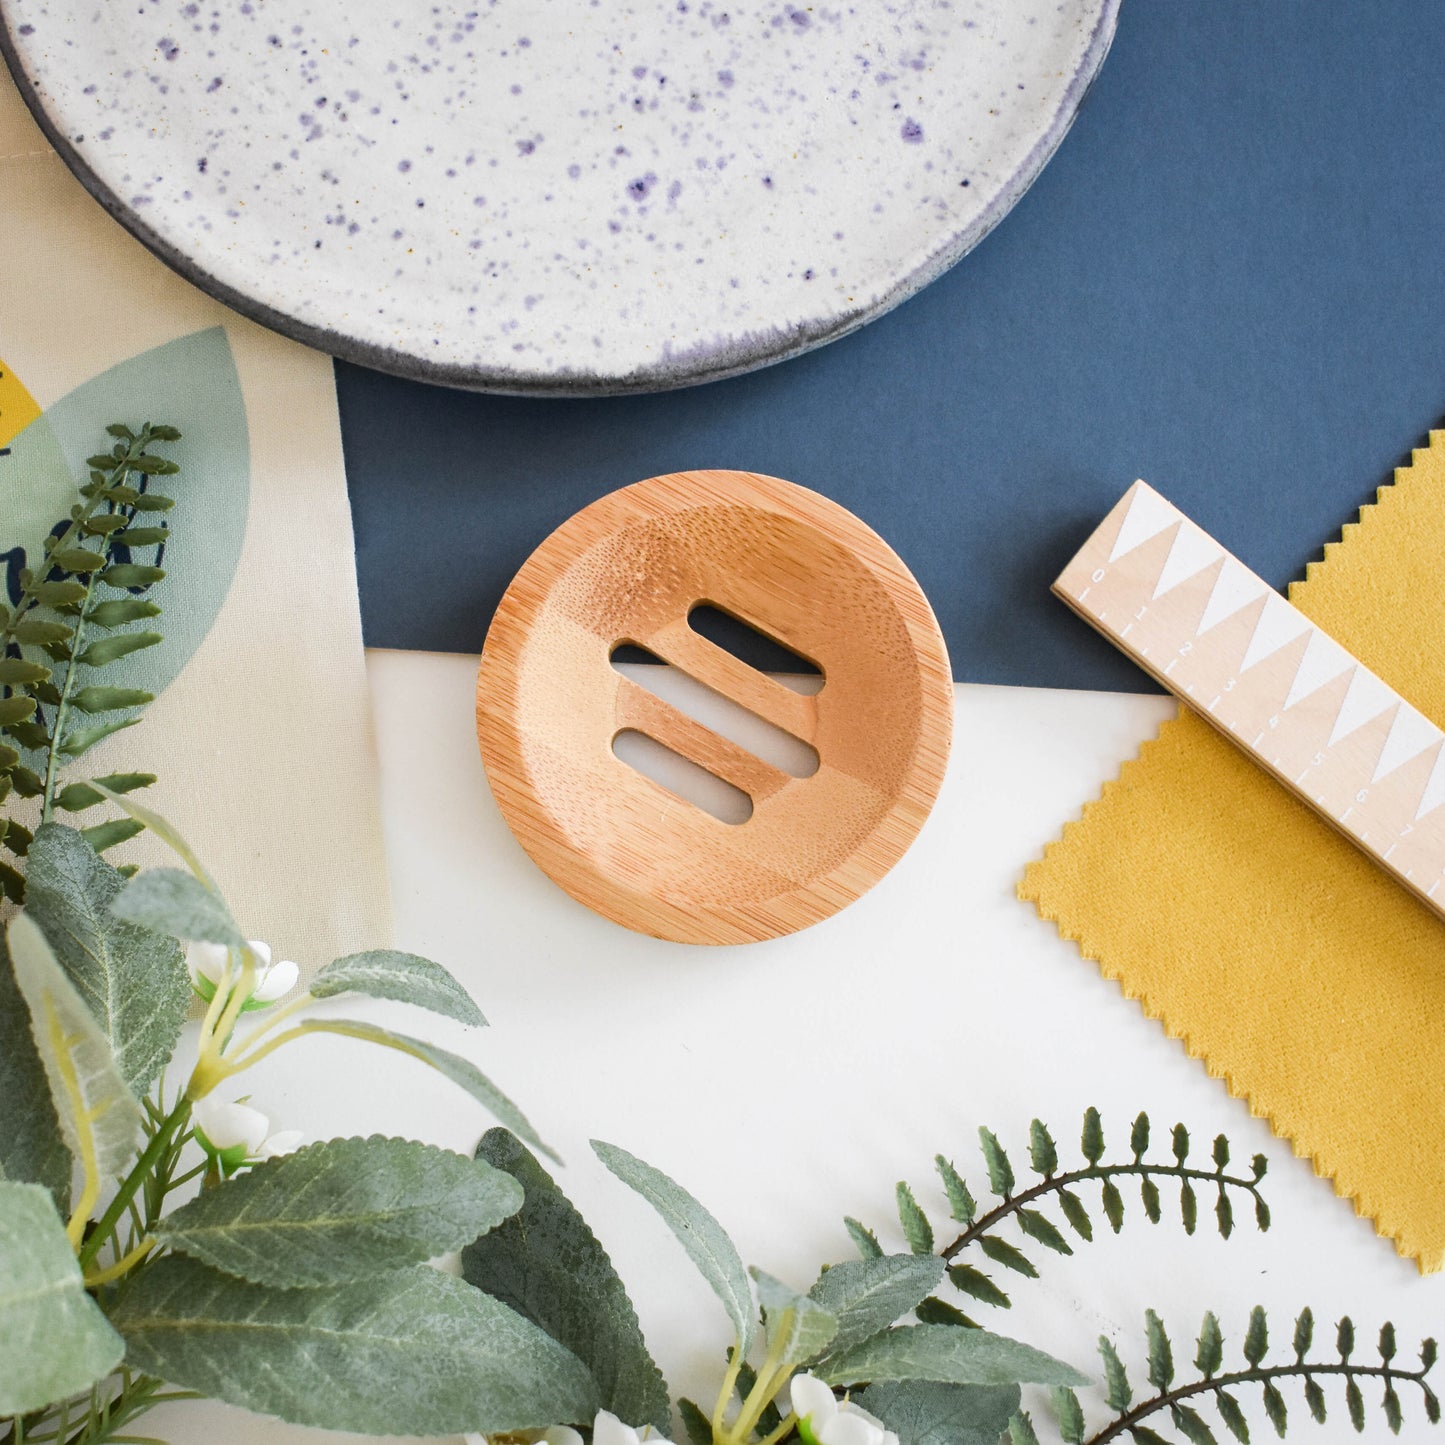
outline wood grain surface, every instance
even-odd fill
[[[573,897],[620,924],[662,939],[727,945],[776,937],[825,919],[864,893],[896,863],[923,825],[941,785],[951,738],[953,693],[945,645],[929,604],[906,567],[881,538],[848,511],[815,493],[780,479],[734,471],[696,471],[657,477],[614,492],[571,517],[536,550],[506,592],[486,638],[477,685],[477,729],[489,781],[507,823],[534,861]],[[623,643],[639,646],[817,750],[819,770],[808,778],[792,777],[717,734],[613,669],[610,656]],[[725,823],[634,770],[613,753],[614,738],[626,729],[641,731],[749,795],[753,814],[742,824]],[[687,619],[701,605],[728,613],[816,665],[825,679],[816,696],[802,696],[695,632]]]

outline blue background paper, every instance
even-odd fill
[[[822,491],[857,512],[897,548],[932,599],[960,680],[1144,690],[1149,681],[1049,595],[1051,578],[1137,475],[1147,479],[1276,586],[1296,577],[1440,417],[1445,397],[1445,99],[1440,68],[1445,11],[1435,0],[1126,0],[1113,50],[1062,148],[1011,216],[949,275],[862,332],[796,360],[734,380],[657,396],[574,401],[508,399],[444,391],[337,364],[366,639],[371,646],[478,652],[500,593],[532,548],[570,513],[614,487],[672,469],[731,467],[774,473]]]

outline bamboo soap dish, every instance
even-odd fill
[[[508,588],[488,633],[478,676],[477,726],[488,779],[507,823],[531,858],[570,895],[617,923],[662,939],[729,945],[785,935],[833,915],[876,883],[907,850],[932,807],[943,778],[952,731],[952,679],[943,638],[923,591],[891,548],[858,518],[820,495],[780,479],[736,471],[699,471],[656,477],[616,491],[577,513],[540,545]],[[695,629],[699,607],[736,619],[817,668],[822,685],[810,696],[743,661]],[[639,735],[742,796],[742,819],[723,820],[625,762],[621,740]],[[786,770],[736,739],[745,735],[676,707],[653,680],[669,674],[815,758],[815,767]],[[640,648],[669,666],[618,671],[612,657],[621,647]]]

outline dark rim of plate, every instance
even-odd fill
[[[870,307],[758,337],[750,335],[691,355],[676,355],[623,375],[564,372],[491,371],[455,363],[437,363],[411,353],[361,342],[342,333],[307,323],[223,282],[152,229],[91,168],[50,117],[20,57],[4,0],[0,0],[0,51],[32,116],[61,159],[104,210],[165,264],[205,292],[260,325],[340,359],[409,379],[465,390],[532,397],[590,397],[667,391],[727,378],[781,362],[849,334],[891,310],[935,280],[981,242],[1021,198],[1062,142],[1108,53],[1116,28],[1120,0],[1104,0],[1082,59],[1053,118],[1024,161],[979,215]]]

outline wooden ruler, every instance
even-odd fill
[[[1174,694],[1208,720],[1445,919],[1445,733],[1142,480],[1127,492],[1054,583],[1054,592]]]

